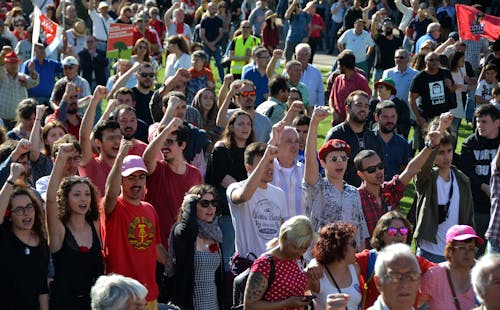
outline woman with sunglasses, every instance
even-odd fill
[[[429,310],[440,309],[471,309],[477,306],[470,275],[471,270],[475,263],[475,256],[478,251],[478,246],[484,243],[483,239],[478,236],[473,228],[467,225],[454,225],[446,232],[446,246],[444,252],[446,261],[429,269],[422,277],[421,288],[423,299],[427,301],[429,305]]]
[[[356,249],[356,226],[345,222],[336,222],[327,225],[320,230],[319,237],[312,250],[312,255],[319,265],[323,270],[323,278],[311,281],[311,292],[318,297],[313,300],[315,309],[326,309],[325,303],[329,294],[348,294],[350,297],[347,306],[347,310],[357,310],[361,301],[361,291],[359,279],[360,271],[355,259]],[[318,265],[313,262],[314,266]]]
[[[103,272],[103,263],[101,253],[101,245],[99,233],[100,227],[98,223],[99,215],[99,208],[97,191],[89,179],[76,176],[63,178],[64,170],[67,163],[79,154],[72,143],[66,143],[60,147],[54,164],[54,168],[48,186],[46,196],[46,220],[49,239],[49,246],[54,266],[54,280],[51,284],[50,301],[50,309],[88,310],[90,306],[90,290],[96,280]]]
[[[372,250],[366,249],[356,255],[356,261],[360,268],[360,273],[364,280],[364,288],[362,291],[362,302],[359,309],[366,309],[373,305],[379,294],[379,292],[373,280],[375,262],[377,257],[377,252],[382,250],[386,246],[396,243],[407,243],[412,232],[412,227],[409,221],[398,211],[391,211],[384,214],[379,220],[376,225],[371,238],[370,243]],[[422,274],[426,272],[431,267],[436,265],[417,255],[417,258]]]
[[[183,309],[193,309],[218,310],[223,308],[223,278],[224,266],[221,249],[222,233],[217,224],[216,212],[217,210],[216,189],[209,185],[196,185],[189,190],[184,198],[178,221],[172,228],[169,240],[169,257],[165,271],[168,278],[167,293],[171,295],[171,302]]]
[[[226,194],[226,190],[229,185],[233,183],[242,181],[247,178],[247,173],[244,163],[244,153],[246,146],[254,142],[253,121],[249,114],[243,111],[237,111],[230,118],[221,136],[220,140],[216,143],[207,163],[207,171],[205,177],[205,182],[215,187],[218,194],[219,204],[220,224],[224,237],[223,247],[224,261],[228,262],[230,257],[234,252],[234,230],[232,222]]]
[[[20,163],[12,163],[10,167],[10,175],[0,191],[0,265],[3,266],[0,278],[0,290],[3,296],[0,300],[0,309],[48,309],[48,297],[47,274],[49,259],[49,251],[44,229],[42,204],[35,195],[32,190],[14,185],[16,180],[25,171]]]
[[[151,64],[155,73],[158,71],[158,64],[156,60],[150,55],[151,51],[151,47],[149,43],[146,39],[142,38],[140,38],[140,39],[136,41],[134,46],[132,50],[131,64],[133,65],[137,62],[142,63],[146,62]]]

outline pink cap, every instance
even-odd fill
[[[137,171],[142,171],[146,173],[148,173],[147,167],[146,167],[142,157],[135,155],[129,155],[124,158],[124,160],[122,166],[121,175],[125,177],[129,176],[132,174]]]
[[[475,230],[470,226],[466,225],[455,225],[448,229],[448,230],[446,234],[446,243],[448,243],[454,240],[457,241],[462,241],[474,238],[480,244],[484,244],[484,240],[476,234]]]

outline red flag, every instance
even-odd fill
[[[481,37],[485,37],[490,40],[493,41],[497,39],[500,33],[500,17],[495,17],[495,16],[486,14],[471,6],[457,4],[455,5],[456,11],[456,16],[457,18],[459,35],[462,40],[472,40],[477,41]]]
[[[50,45],[52,42],[57,36],[58,24],[48,18],[45,15],[41,14],[40,17],[41,24],[41,28],[45,34],[45,39],[44,41],[46,45]]]

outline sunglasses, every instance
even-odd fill
[[[209,200],[201,199],[203,200],[199,200],[200,206],[203,208],[207,208],[211,206],[213,207],[217,207],[217,201],[215,200]]]
[[[348,157],[344,155],[340,156],[332,156],[330,160],[333,162],[346,162],[348,158]]]
[[[379,170],[383,170],[384,168],[384,164],[385,163],[381,162],[379,164],[372,166],[370,166],[362,170],[363,171],[365,171],[371,174],[372,173],[374,173],[377,169]]]
[[[151,78],[152,78],[156,75],[153,73],[140,73],[140,76],[144,78],[150,77]]]
[[[239,96],[240,94],[240,96],[245,98],[250,96],[254,96],[256,95],[256,91],[244,91],[240,92]]]
[[[398,231],[401,236],[407,236],[409,232],[409,229],[405,227],[398,227],[400,228],[394,227],[388,227],[387,230],[388,234],[393,237],[397,235]]]

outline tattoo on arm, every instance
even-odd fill
[[[245,289],[245,302],[253,303],[257,301],[262,300],[266,291],[268,283],[268,279],[262,274],[257,272],[251,272],[248,279],[247,285]]]

